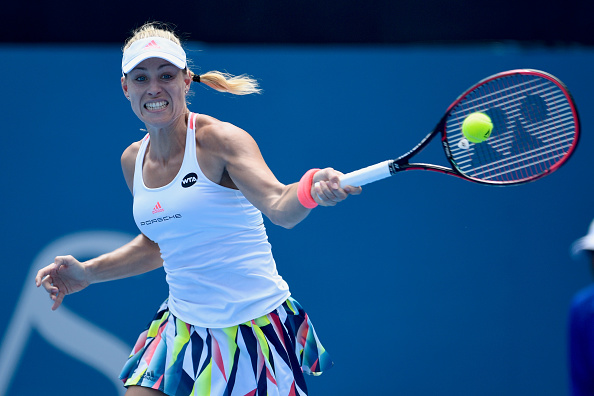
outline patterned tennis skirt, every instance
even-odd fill
[[[322,346],[306,313],[296,300],[290,298],[277,309],[269,314],[239,325],[226,328],[212,329],[190,325],[177,318],[169,311],[166,300],[161,306],[146,330],[142,332],[120,375],[126,387],[135,385],[157,389],[170,396],[298,396],[307,395],[307,389],[303,373],[314,375],[319,375],[334,364]]]

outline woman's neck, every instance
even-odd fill
[[[150,141],[148,151],[149,158],[153,161],[157,161],[163,163],[164,165],[168,163],[170,159],[174,158],[183,153],[185,149],[188,113],[179,117],[169,126],[154,128],[147,125],[147,129],[150,136]]]

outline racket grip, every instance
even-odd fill
[[[394,160],[388,160],[345,174],[340,177],[340,183],[342,188],[348,185],[355,186],[360,186],[386,178],[392,175],[389,164]]]
[[[387,160],[346,174],[345,174],[340,177],[340,186],[343,188],[349,185],[357,187],[379,180],[386,178],[392,175],[390,169],[390,165],[394,160]],[[316,186],[320,183],[316,182]]]

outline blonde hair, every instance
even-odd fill
[[[244,74],[236,76],[218,71],[212,71],[202,74],[196,74],[187,69],[194,82],[202,83],[219,92],[226,92],[237,95],[244,95],[261,92],[258,81]],[[134,42],[138,40],[150,37],[159,37],[167,39],[181,46],[182,46],[180,39],[167,24],[156,22],[148,22],[133,31],[131,37],[125,42],[122,53]]]

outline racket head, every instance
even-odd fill
[[[496,74],[480,81],[457,98],[448,109],[437,127],[441,132],[444,151],[454,170],[461,177],[476,182],[494,185],[505,185],[526,183],[540,178],[553,172],[566,163],[575,150],[579,141],[580,129],[579,117],[576,106],[568,89],[559,79],[545,72],[529,69],[519,69]],[[467,116],[476,112],[482,112],[489,116],[493,124],[493,129],[489,138],[485,142],[477,143],[469,142],[462,133],[462,123]]]

